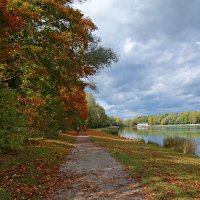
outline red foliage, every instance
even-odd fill
[[[16,14],[16,13],[14,10],[12,13],[10,12],[8,7],[9,5],[9,1],[7,0],[2,0],[2,2],[0,4],[0,11],[1,11],[3,15],[1,16],[0,21],[2,21],[3,20],[11,30],[19,31],[22,27],[26,25],[26,24],[20,15]]]

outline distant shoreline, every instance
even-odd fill
[[[200,127],[200,123],[198,124],[183,124],[169,125],[148,125],[151,126],[192,126],[199,125]]]

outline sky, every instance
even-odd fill
[[[119,117],[124,119],[133,118],[137,116],[154,115],[165,113],[173,113],[196,110],[200,110],[200,19],[199,14],[200,0],[100,0],[88,0],[87,2],[78,6],[79,9],[97,25],[98,29],[95,33],[102,38],[102,46],[112,48],[119,56],[119,62],[106,69],[102,70],[94,79],[98,88],[98,93],[93,93],[97,102],[105,108],[107,115],[112,116]]]

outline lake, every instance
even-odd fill
[[[165,126],[150,126],[146,128],[140,129],[135,128],[131,127],[127,127],[119,129],[118,133],[120,137],[126,138],[129,139],[143,139],[146,143],[151,142],[157,143],[161,146],[165,146],[167,139],[172,138],[180,140],[189,141],[193,141],[191,142],[196,143],[195,150],[194,154],[200,156],[200,125],[170,125],[172,126],[169,125]]]

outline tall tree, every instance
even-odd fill
[[[105,109],[103,107],[96,103],[95,99],[92,95],[92,94],[87,93],[86,96],[86,97],[88,104],[88,118],[87,122],[89,127],[93,128],[106,127],[108,124],[108,117],[105,112]]]
[[[109,65],[112,61],[116,61],[114,53],[109,49],[103,48],[100,50],[99,43],[95,40],[91,40],[92,32],[97,28],[90,19],[84,17],[80,10],[74,9],[72,0],[36,0],[32,1],[20,0],[2,0],[0,3],[0,33],[2,37],[0,39],[0,79],[1,87],[7,92],[11,89],[15,90],[16,94],[16,101],[20,102],[20,107],[27,119],[27,124],[30,130],[48,132],[53,129],[57,130],[73,124],[73,122],[80,119],[85,120],[87,117],[87,110],[84,89],[92,84],[84,80],[86,77],[94,75],[99,70],[105,66]],[[105,54],[95,64],[94,60],[96,50],[104,53]],[[90,47],[95,45],[95,49]]]

